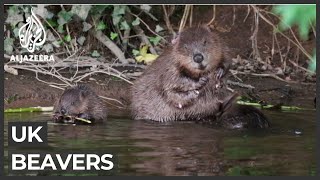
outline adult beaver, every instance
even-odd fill
[[[155,62],[146,69],[141,77],[136,80],[132,88],[132,114],[134,119],[145,119],[163,122],[164,121],[187,120],[213,121],[221,126],[232,129],[237,128],[266,128],[270,125],[267,119],[262,112],[255,108],[250,106],[236,105],[235,100],[238,94],[232,94],[226,88],[224,84],[224,76],[228,71],[231,59],[224,41],[215,33],[205,26],[188,28],[180,34],[176,39],[172,40],[173,44],[160,55]]]
[[[89,120],[92,122],[101,122],[107,119],[107,109],[104,104],[102,100],[96,95],[96,93],[87,86],[83,85],[77,85],[72,87],[65,90],[58,101],[55,103],[54,110],[53,120],[57,122],[64,122],[65,119],[64,116],[68,116],[81,118]]]
[[[180,33],[178,37],[174,40],[172,45],[161,54],[154,63],[150,65],[138,79],[134,83],[132,90],[132,114],[134,119],[145,119],[163,122],[164,121],[185,120],[200,119],[204,117],[213,116],[219,111],[221,101],[230,94],[224,85],[223,80],[224,76],[228,70],[231,59],[228,53],[228,49],[220,37],[206,26],[192,27],[187,29]]]

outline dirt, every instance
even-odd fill
[[[240,83],[251,85],[256,88],[252,90],[231,85],[230,88],[249,98],[254,101],[262,101],[269,104],[278,104],[291,105],[308,108],[313,108],[313,100],[316,95],[316,80],[307,82],[305,72],[294,66],[287,60],[295,61],[305,68],[307,68],[307,58],[293,45],[288,46],[288,40],[278,34],[279,48],[275,48],[275,52],[272,57],[271,65],[273,68],[264,72],[255,72],[258,73],[274,73],[274,68],[284,66],[281,61],[279,49],[282,55],[285,55],[286,65],[290,67],[289,72],[280,77],[284,79],[288,78],[301,83],[289,83],[280,81],[272,78],[260,77],[249,75],[237,75],[243,82]],[[216,6],[216,18],[213,24],[214,28],[220,31],[230,47],[234,58],[238,55],[242,58],[254,63],[254,60],[251,54],[253,50],[251,38],[253,31],[254,18],[252,10],[246,19],[248,9],[246,5],[240,6]],[[5,73],[4,89],[5,95],[5,108],[12,108],[38,106],[52,106],[54,101],[62,92],[61,90],[51,87],[44,83],[37,80],[34,73],[24,71],[20,71],[18,76]],[[122,102],[127,109],[130,103],[129,92],[130,84],[121,80],[105,75],[94,75],[83,80],[82,84],[87,84],[100,95],[103,96],[116,99]],[[273,41],[273,32],[272,27],[260,19],[257,39],[258,47],[262,61],[266,61],[271,56],[271,52]],[[195,6],[193,21],[195,25],[208,22],[212,19],[212,6]],[[301,41],[302,46],[311,54],[315,45],[315,40],[312,35],[307,41]],[[61,83],[52,77],[40,75],[39,78],[47,81]],[[108,101],[108,108],[117,108],[113,105],[120,105],[114,101]],[[236,82],[240,81],[230,74],[228,79]],[[269,10],[272,6],[258,6]],[[100,47],[101,43],[93,43],[93,47],[97,46]],[[178,23],[173,22],[176,30],[178,26]],[[277,19],[273,18],[273,23],[277,23]],[[291,38],[292,38],[287,31],[286,34]],[[232,69],[238,69],[234,65]],[[162,27],[166,27],[163,23]],[[258,64],[257,67],[262,66]]]
[[[316,84],[312,83],[307,84],[293,83],[287,83],[270,78],[260,77],[256,77],[249,75],[238,75],[243,80],[243,84],[248,84],[254,86],[254,90],[238,87],[240,86],[229,85],[230,88],[255,101],[263,101],[269,104],[277,104],[282,103],[285,105],[292,105],[307,108],[313,108],[313,100],[316,95]],[[62,90],[48,86],[48,85],[37,80],[34,74],[26,71],[20,71],[20,75],[17,76],[5,73],[4,88],[5,108],[33,107],[36,106],[53,106],[54,101],[62,94]],[[80,84],[88,84],[98,95],[119,100],[128,108],[130,101],[129,92],[130,84],[121,80],[116,80],[112,77],[105,75],[94,75],[89,78],[87,78]],[[116,108],[121,105],[114,101],[106,101],[108,102],[107,106],[111,109]],[[59,82],[51,77],[47,76],[38,76],[42,79],[53,82]],[[229,75],[228,79],[234,80],[233,76]]]

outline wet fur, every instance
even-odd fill
[[[223,79],[217,79],[216,75],[218,68],[224,69],[226,74],[229,67],[231,58],[229,57],[227,49],[218,35],[205,27],[195,27],[186,30],[180,34],[174,45],[170,47],[159,56],[155,62],[146,69],[142,76],[135,81],[132,90],[132,112],[134,119],[146,119],[158,121],[167,121],[200,119],[204,117],[215,117],[215,115],[220,109],[221,101],[229,94],[225,86],[219,88],[215,88],[218,83],[223,83]],[[205,68],[201,67],[193,62],[191,53],[199,51],[204,54],[204,59]]]
[[[67,111],[66,114],[69,115],[92,120],[96,122],[106,120],[107,116],[107,109],[104,104],[102,100],[88,87],[84,85],[79,85],[71,87],[65,90],[58,101],[56,101],[54,108],[54,113],[57,115],[62,115],[61,110],[63,108]]]

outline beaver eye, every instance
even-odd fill
[[[186,50],[188,50],[188,46],[186,44],[182,47]]]
[[[72,102],[71,105],[75,105],[75,102]]]
[[[205,46],[207,43],[206,39],[205,41],[204,39],[203,45]]]

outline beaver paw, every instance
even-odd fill
[[[223,77],[224,73],[224,69],[222,68],[218,68],[215,75],[216,80],[219,80]]]
[[[209,78],[207,77],[202,77],[199,79],[198,86],[196,89],[199,89],[206,85],[209,80]]]

